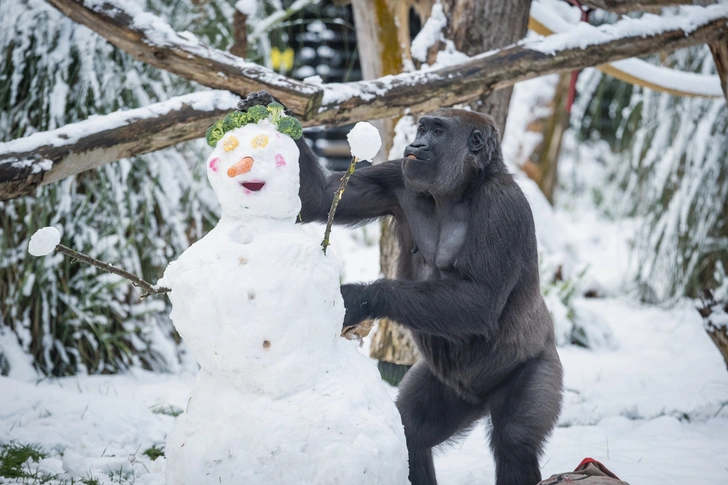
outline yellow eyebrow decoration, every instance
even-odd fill
[[[252,147],[256,149],[259,148],[263,148],[267,145],[269,141],[267,136],[263,134],[259,134],[252,139],[251,142]]]
[[[239,142],[236,137],[232,136],[229,136],[229,137],[225,139],[223,143],[223,147],[225,152],[229,152],[236,148],[239,144]]]

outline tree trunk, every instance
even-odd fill
[[[409,58],[409,25],[408,18],[410,5],[414,2],[407,0],[353,0],[352,4],[356,28],[358,48],[363,79],[373,79],[402,72],[405,58]],[[379,367],[385,380],[394,385],[398,384],[406,369],[417,361],[418,355],[414,342],[409,331],[392,320],[380,318],[377,329],[372,338],[370,355],[379,361]],[[396,278],[396,261],[398,257],[398,246],[391,228],[392,218],[386,218],[381,223],[382,232],[380,243],[380,264],[383,275],[391,279]],[[384,161],[392,145],[394,123],[394,119],[388,118],[377,122],[382,138],[382,147],[375,163]]]
[[[470,56],[511,45],[525,37],[527,31],[531,0],[442,0],[443,7],[448,19],[445,36],[454,42],[456,48]],[[512,86],[482,97],[470,107],[481,112],[489,114],[494,118],[502,138],[512,91]]]
[[[703,319],[704,328],[720,352],[728,370],[728,302],[724,301],[716,301],[711,291],[705,289],[703,299],[703,306],[697,309]]]
[[[362,0],[353,0],[353,4],[357,30],[357,41],[365,79],[395,73],[402,68],[404,55],[411,60],[409,50],[409,13],[411,8],[420,16],[423,26],[427,18],[420,13],[427,7],[427,16],[431,10],[431,2],[417,2],[410,0],[377,0],[373,2]],[[443,7],[449,21],[446,33],[447,38],[453,40],[457,49],[471,56],[514,43],[524,37],[527,29],[531,0],[517,0],[506,2],[499,0],[443,0]],[[381,362],[409,367],[418,359],[418,352],[409,332],[394,322],[382,319],[371,343],[371,356],[380,361],[380,370],[384,371]],[[391,218],[382,222],[382,238],[380,244],[380,261],[382,272],[387,278],[394,278],[399,248],[394,238]],[[477,109],[492,114],[502,135],[504,127],[512,89],[508,87],[481,99],[477,104]],[[387,147],[391,146],[392,126],[391,121],[386,125]],[[397,381],[396,376],[390,376],[390,382]],[[400,49],[391,49],[392,45],[398,45]]]
[[[557,165],[564,133],[568,127],[570,116],[566,109],[566,104],[568,95],[571,73],[565,73],[560,75],[553,99],[547,105],[551,112],[548,116],[536,120],[528,127],[529,131],[540,133],[543,137],[542,142],[529,154],[523,154],[527,158],[515,161],[528,176],[537,183],[549,202],[553,203],[554,192],[557,182]]]
[[[721,85],[727,104],[728,102],[728,36],[725,36],[714,42],[708,44],[713,56],[716,66],[717,72],[721,81]]]

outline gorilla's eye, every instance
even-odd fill
[[[418,127],[418,131],[417,129],[418,134],[423,135],[426,131],[424,125],[420,124]]]
[[[433,131],[434,134],[438,136],[442,135],[443,133],[443,131],[441,127],[435,127]]]

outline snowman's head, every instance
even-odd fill
[[[301,206],[298,194],[299,186],[299,150],[291,137],[278,131],[275,125],[266,119],[227,131],[217,143],[213,152],[206,162],[208,178],[222,207],[223,214],[227,217],[234,218],[262,217],[271,219],[294,220],[300,211]]]

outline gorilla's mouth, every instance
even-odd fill
[[[254,181],[252,182],[242,182],[241,184],[244,188],[253,192],[255,192],[259,191],[264,187],[265,183],[266,182]]]

